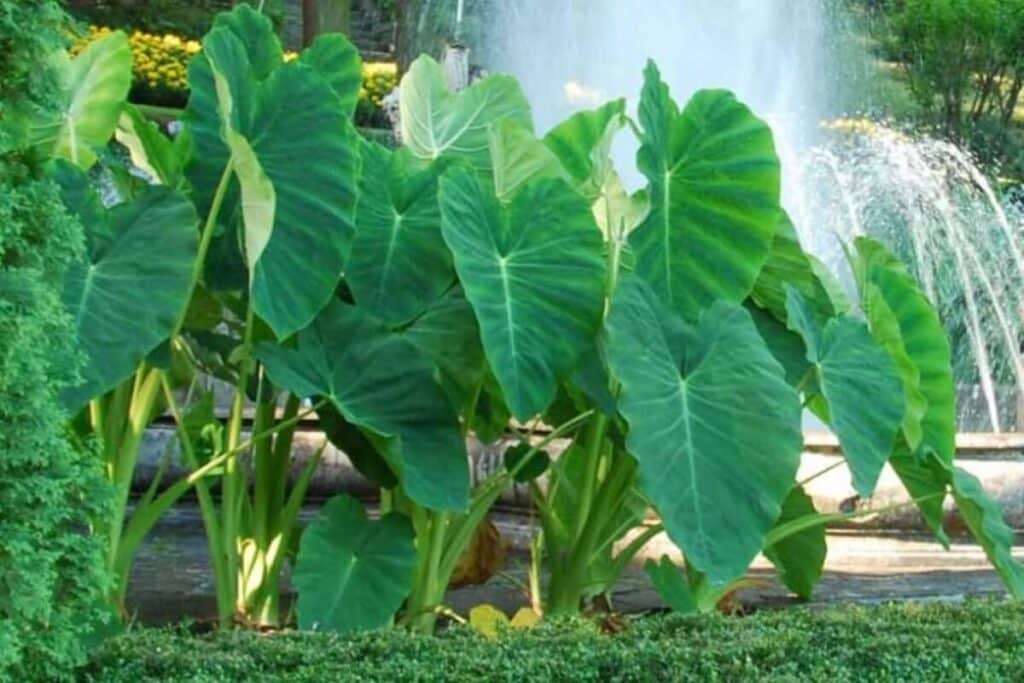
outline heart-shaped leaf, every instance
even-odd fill
[[[295,349],[267,343],[257,346],[256,354],[273,382],[303,397],[322,396],[328,398],[348,422],[392,441],[384,456],[410,498],[423,505],[437,510],[462,510],[468,503],[469,479],[467,454],[456,416],[443,390],[434,380],[432,368],[412,344],[357,308],[334,300],[318,317],[311,326],[299,332]]]
[[[356,222],[356,234],[346,268],[346,280],[358,304],[394,326],[405,323],[420,315],[450,287],[455,278],[451,255],[441,236],[441,217],[437,194],[440,165],[434,164],[420,171],[413,167],[414,161],[401,151],[394,153],[374,143],[361,143],[363,168]]]
[[[783,369],[768,351],[745,309],[725,302],[716,303],[703,315],[695,329],[679,325],[661,306],[647,285],[634,276],[624,277],[613,299],[606,326],[608,360],[614,376],[621,382],[620,411],[629,423],[628,450],[638,460],[640,487],[655,505],[672,540],[682,548],[689,564],[706,574],[714,585],[724,584],[743,574],[763,545],[766,534],[778,518],[796,473],[802,444],[799,397],[785,381]]]
[[[894,362],[873,337],[865,324],[846,315],[841,315],[824,321],[801,294],[790,286],[787,296],[790,329],[802,335],[807,348],[807,359],[811,364],[822,394],[828,405],[830,425],[838,437],[844,455],[851,469],[854,487],[860,495],[867,497],[873,492],[881,472],[893,449],[906,410],[903,385]]]
[[[741,302],[747,297],[770,253],[779,214],[780,170],[770,128],[726,91],[699,91],[680,114],[654,63],[648,63],[638,117],[644,130],[636,163],[650,182],[650,215],[629,239],[636,256],[636,271],[649,282],[657,295],[679,316],[692,320],[715,301]]]
[[[124,32],[116,31],[89,44],[77,57],[69,61],[63,56],[59,71],[64,89],[61,109],[54,117],[43,122],[34,132],[34,140],[51,155],[68,160],[83,170],[91,168],[96,162],[96,150],[106,145],[113,134],[132,82],[132,51]]]
[[[568,180],[568,175],[555,154],[539,140],[535,136],[531,130],[513,119],[494,122],[489,133],[490,155],[492,166],[491,176],[495,194],[501,202],[507,203],[520,187],[531,180],[542,178],[559,178]]]
[[[346,633],[376,629],[388,624],[409,594],[416,560],[413,527],[406,518],[393,514],[386,515],[378,521],[369,521],[360,502],[346,496],[337,496],[326,503],[317,518],[303,531],[292,580],[298,592],[297,613],[300,629]]]
[[[825,525],[814,525],[765,548],[764,554],[775,566],[780,578],[787,587],[804,599],[810,599],[814,588],[821,578],[827,553]],[[782,513],[776,525],[778,527],[795,520],[817,514],[812,500],[801,486],[793,488],[783,504]]]
[[[515,79],[504,75],[492,75],[457,93],[448,91],[442,69],[435,60],[425,55],[415,60],[401,81],[400,94],[401,135],[403,142],[415,157],[428,162],[444,157],[465,159],[481,173],[490,170],[489,126],[500,121],[511,121],[532,130],[532,121],[529,104]]]
[[[228,24],[215,27],[204,40],[204,51],[190,66],[191,99],[187,116],[193,132],[195,150],[189,172],[194,184],[217,182],[229,159],[240,186],[246,260],[250,270],[250,290],[255,311],[281,339],[308,325],[334,294],[354,233],[354,211],[359,163],[356,134],[340,97],[313,67],[300,61],[279,63],[277,39],[262,32],[246,35],[244,42]],[[232,193],[223,215],[232,216],[237,196]],[[248,16],[239,6],[231,15]]]
[[[62,188],[63,201],[84,225],[88,253],[68,270],[64,286],[64,301],[85,356],[81,383],[64,391],[62,401],[73,411],[119,384],[134,372],[138,363],[171,335],[188,302],[197,250],[198,218],[191,203],[181,194],[164,187],[149,187],[135,200],[106,211],[85,175],[63,161],[57,167],[56,177]]]
[[[602,316],[605,273],[602,242],[587,202],[562,180],[536,179],[520,189],[506,208],[487,192],[466,168],[450,168],[441,179],[442,228],[463,287],[479,321],[484,350],[514,415],[523,420],[543,411],[551,403],[560,381],[573,371],[580,355],[594,337]]]

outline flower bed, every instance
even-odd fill
[[[133,56],[133,80],[131,100],[137,103],[170,107],[184,107],[188,98],[187,68],[189,60],[202,49],[201,42],[172,34],[159,35],[138,31],[128,34]],[[363,85],[356,115],[360,126],[381,126],[387,124],[381,106],[383,98],[397,85],[397,66],[389,62],[368,62],[363,65]],[[69,50],[75,56],[92,41],[110,34],[114,30],[109,27],[90,25],[87,33],[75,42]],[[287,53],[286,57],[294,58],[295,53]]]

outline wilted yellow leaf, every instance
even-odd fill
[[[541,616],[531,608],[527,607],[523,607],[518,610],[511,620],[511,624],[512,628],[516,628],[525,629],[533,627],[541,621]]]
[[[510,622],[507,616],[501,611],[492,605],[488,604],[482,604],[472,608],[469,613],[469,624],[473,628],[489,639],[496,639],[498,635],[500,625],[509,626]]]

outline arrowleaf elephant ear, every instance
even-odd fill
[[[779,217],[781,173],[770,128],[727,91],[707,90],[696,93],[681,113],[678,109],[653,62],[647,66],[638,119],[643,130],[636,164],[650,182],[650,213],[629,239],[636,258],[636,270],[675,314],[691,321],[716,301],[742,302],[750,293],[770,253]]]
[[[705,312],[694,327],[683,325],[665,310],[656,295],[638,276],[625,276],[613,297],[606,325],[608,362],[621,387],[619,410],[630,426],[626,447],[639,463],[640,487],[656,507],[670,536],[682,549],[690,565],[706,574],[713,585],[723,585],[742,575],[763,546],[766,535],[778,518],[797,472],[802,444],[800,400],[795,390],[785,381],[784,371],[765,346],[749,314],[741,306],[719,301]]]
[[[229,163],[240,190],[244,253],[249,272],[249,286],[254,311],[283,340],[309,324],[334,295],[354,234],[354,216],[359,168],[358,139],[344,101],[314,65],[298,61],[277,64],[275,49],[248,45],[226,26],[215,27],[204,39],[204,52],[190,72],[193,93],[188,114],[194,134],[193,184],[197,178],[218,179]],[[234,192],[224,215],[232,214],[240,199]]]

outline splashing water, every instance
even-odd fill
[[[489,43],[476,49],[477,60],[518,77],[533,105],[539,133],[576,111],[616,97],[626,97],[634,111],[645,60],[653,57],[681,104],[702,87],[728,87],[772,125],[784,169],[783,202],[795,220],[805,246],[835,269],[844,269],[842,242],[864,233],[881,239],[902,257],[937,306],[953,345],[962,429],[998,431],[1023,427],[1018,403],[1024,384],[1022,304],[1024,287],[1024,217],[1020,210],[1003,205],[987,179],[964,151],[941,140],[908,136],[880,126],[850,134],[823,133],[820,121],[835,117],[864,96],[862,85],[876,73],[868,57],[856,43],[835,0],[652,0],[641,3],[618,0],[505,0],[488,11]],[[640,184],[642,178],[630,174],[635,144],[624,138],[615,152],[627,183]]]
[[[796,211],[802,241],[808,249],[835,265],[842,263],[841,244],[865,233],[891,246],[909,266],[931,300],[935,302],[953,345],[955,374],[958,385],[961,429],[1002,431],[1019,428],[1018,398],[1024,386],[1024,362],[1020,352],[1024,334],[1022,315],[1024,276],[1024,218],[1018,209],[1003,207],[987,178],[963,150],[947,142],[924,137],[912,137],[880,125],[868,131],[842,134],[809,150],[798,170],[798,186],[805,189]]]

